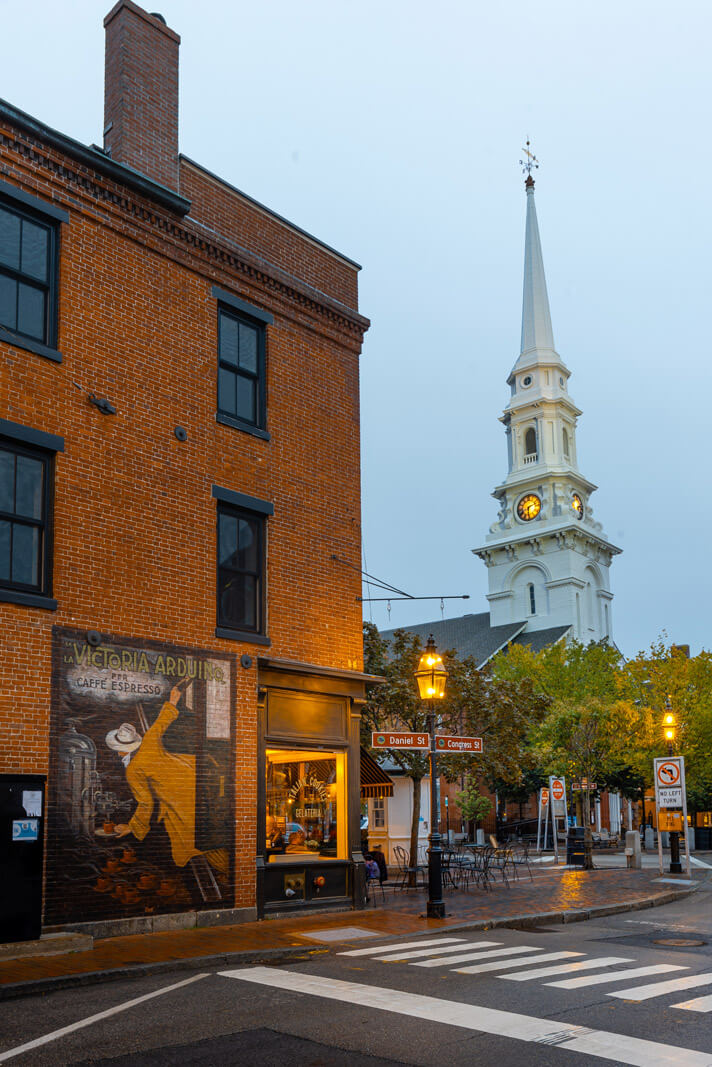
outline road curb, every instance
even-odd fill
[[[99,971],[65,975],[10,984],[0,985],[0,1001],[47,993],[65,989],[189,970],[199,970],[207,968],[245,966],[259,964],[279,964],[306,960],[318,956],[328,954],[336,945],[324,946],[296,946],[258,951],[224,953],[126,966]],[[673,889],[655,896],[616,904],[593,906],[589,908],[561,910],[482,920],[471,920],[441,928],[443,932],[485,930],[510,927],[531,928],[549,923],[569,924],[627,912],[650,909],[681,899],[695,892],[696,886],[678,890]]]
[[[329,948],[325,946],[312,947],[306,945],[259,951],[225,953],[131,965],[99,971],[62,975],[50,978],[0,985],[0,1001],[47,993],[70,988],[182,971],[229,966],[264,964],[278,965],[282,963],[300,961],[328,953]]]

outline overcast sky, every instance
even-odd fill
[[[507,400],[506,378],[519,352],[525,199],[518,159],[527,134],[542,165],[536,176],[536,196],[556,346],[572,373],[569,392],[583,411],[577,435],[580,471],[600,487],[591,503],[609,538],[624,550],[611,566],[614,638],[627,656],[650,644],[664,629],[674,641],[710,648],[710,583],[709,372],[711,101],[709,49],[712,9],[707,1],[611,0],[585,5],[564,0],[469,2],[286,0],[257,3],[151,0],[181,37],[181,151],[361,263],[360,310],[372,320],[362,356],[363,534],[368,570],[415,595],[469,593],[471,600],[446,602],[445,616],[486,610],[487,570],[470,549],[482,543],[497,510],[491,491],[506,474],[505,434],[498,419]],[[110,0],[0,0],[3,41],[0,96],[84,143],[102,142],[104,19]],[[440,617],[439,602],[392,605],[390,626]],[[373,621],[388,627],[386,605],[373,605]]]

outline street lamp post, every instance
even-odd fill
[[[428,887],[427,918],[445,918],[445,907],[442,894],[442,854],[440,828],[440,792],[437,762],[435,734],[436,724],[435,704],[437,700],[444,698],[447,673],[431,634],[415,674],[421,699],[425,702],[428,708],[428,731],[430,735],[430,761],[431,830],[429,839],[430,845],[428,855]]]
[[[674,743],[676,735],[676,720],[672,710],[670,698],[668,697],[665,704],[666,709],[666,713],[663,720],[664,728],[664,735],[668,745],[668,756],[674,755]],[[669,830],[670,838],[670,873],[682,873],[679,848],[679,835],[677,830]]]

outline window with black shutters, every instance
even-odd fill
[[[51,460],[47,454],[0,440],[0,589],[39,594],[49,594],[51,577],[50,570],[51,541],[49,528]]]
[[[218,513],[217,621],[219,627],[251,633],[263,633],[264,517],[219,502]]]
[[[0,201],[0,326],[13,333],[51,347],[56,344],[56,299],[57,295],[56,228],[53,224]]]
[[[265,346],[264,325],[237,313],[220,308],[218,327],[219,364],[218,373],[218,411],[246,427],[264,427],[264,350]]]

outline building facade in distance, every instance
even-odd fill
[[[359,354],[368,322],[358,313],[358,265],[178,152],[178,35],[130,0],[120,0],[106,17],[105,145],[87,147],[0,101],[0,807],[32,844],[47,843],[41,904],[44,930],[91,925],[95,931],[159,928],[166,913],[186,923],[247,919],[277,910],[360,900],[358,709],[364,693],[359,595],[360,534]],[[19,929],[9,891],[0,897],[0,913]]]

